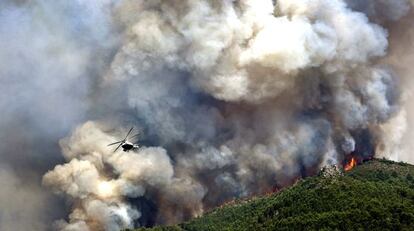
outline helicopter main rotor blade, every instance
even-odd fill
[[[131,128],[127,134],[124,140],[126,140],[129,135],[133,129],[133,127],[131,127]]]
[[[119,144],[115,150],[114,149],[114,154],[119,148],[120,146],[121,148],[122,144],[123,143]]]
[[[130,137],[131,140],[133,138],[139,136],[139,132],[138,134],[136,134]]]
[[[120,143],[124,142],[122,141],[117,141],[119,142],[115,142],[107,145],[108,146],[110,146]]]

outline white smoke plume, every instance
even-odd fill
[[[29,9],[37,20],[38,15],[55,16],[54,20],[40,20],[42,25],[67,18],[51,12],[71,6],[81,11],[80,21],[66,23],[81,26],[55,28],[54,34],[40,28],[32,34],[48,35],[39,42],[56,45],[45,52],[41,49],[39,78],[31,86],[44,86],[55,83],[58,94],[48,98],[50,106],[46,114],[58,118],[66,116],[66,124],[59,129],[51,129],[54,136],[63,137],[69,129],[72,133],[58,142],[65,161],[43,175],[42,184],[67,200],[71,211],[68,217],[55,222],[54,228],[64,231],[91,230],[111,230],[181,222],[229,200],[274,191],[292,183],[298,178],[315,174],[322,165],[341,164],[352,156],[360,162],[376,156],[392,157],[397,154],[407,126],[407,110],[404,106],[407,89],[401,85],[406,79],[398,66],[394,65],[393,59],[402,29],[393,29],[410,14],[410,2],[403,0],[360,1],[348,0],[129,0],[95,1],[77,0],[70,4],[62,1],[37,3],[18,1],[7,4],[8,9]],[[106,145],[121,139],[132,125],[140,132],[139,149],[129,152],[115,151]],[[45,130],[53,123],[35,112],[36,123]],[[28,98],[43,98],[32,92],[28,89]],[[62,62],[45,58],[52,56],[57,53]],[[0,108],[9,103],[0,100]],[[59,75],[64,66],[62,77],[51,78]],[[17,67],[10,73],[19,73]],[[10,113],[11,122],[16,113]],[[15,54],[13,46],[9,53]],[[10,95],[7,90],[0,93]]]

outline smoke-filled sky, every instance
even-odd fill
[[[299,178],[314,174],[325,164],[341,165],[353,157],[360,162],[377,156],[414,163],[414,157],[410,156],[414,109],[410,102],[413,92],[412,69],[414,36],[412,3],[407,0],[90,0],[2,0],[0,4],[0,173],[0,230],[110,231],[143,226],[181,222],[232,199],[267,193],[289,185]],[[139,134],[139,148],[128,153],[106,146],[123,138],[132,125]]]

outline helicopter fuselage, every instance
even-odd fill
[[[133,127],[131,127],[131,128],[128,132],[124,139],[107,145],[109,146],[118,145],[114,151],[115,153],[121,146],[124,152],[127,152],[131,150],[138,149],[139,147],[139,145],[137,144],[132,143],[132,142],[127,140],[128,138],[128,137],[133,129]],[[134,138],[138,136],[139,133],[135,135],[129,138]]]
[[[130,142],[126,141],[128,142],[126,142],[123,144],[121,146],[124,152],[127,152],[133,149],[135,149],[139,148],[139,146]]]

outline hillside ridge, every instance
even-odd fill
[[[381,159],[375,159],[364,163],[344,173],[331,168],[324,169],[316,176],[300,180],[294,185],[284,189],[277,193],[245,200],[237,200],[206,213],[202,216],[181,224],[169,226],[136,229],[141,231],[158,230],[180,230],[184,231],[203,230],[412,230],[414,226],[414,166],[409,164]]]

